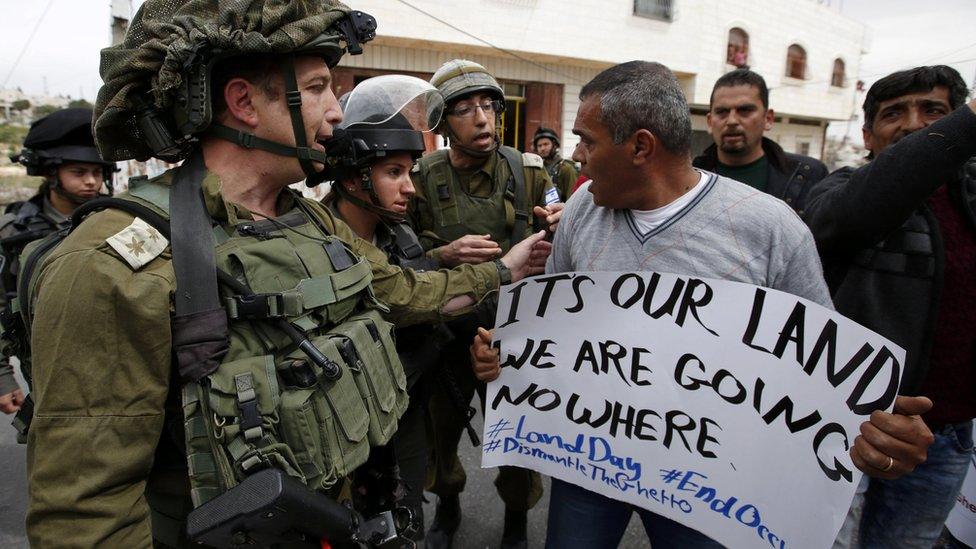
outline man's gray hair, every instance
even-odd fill
[[[667,67],[659,63],[642,61],[629,61],[604,70],[582,88],[579,96],[582,101],[597,94],[601,101],[601,120],[608,127],[615,144],[620,144],[641,128],[651,132],[671,154],[690,154],[692,128],[689,108],[677,78]]]

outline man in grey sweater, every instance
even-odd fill
[[[662,64],[634,61],[606,69],[584,87],[573,133],[581,138],[572,158],[582,164],[582,173],[593,180],[570,198],[557,231],[546,273],[574,271],[658,271],[743,282],[781,290],[832,307],[813,237],[798,216],[782,201],[735,181],[692,168],[690,152],[691,123],[688,106],[676,77]],[[601,548],[617,546],[634,510],[632,506],[553,478],[548,522],[547,547]],[[890,472],[906,473],[923,460],[933,437],[917,415],[932,405],[926,398],[900,399],[895,408],[909,410],[908,414],[873,413],[851,450],[852,460],[862,470],[867,463]],[[701,533],[646,510],[637,509],[653,547],[721,547]],[[489,333],[482,331],[472,347],[477,377],[489,381],[500,375],[496,352],[488,347]]]

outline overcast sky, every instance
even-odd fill
[[[0,0],[0,34],[3,46],[0,50],[0,88],[20,87],[26,92],[34,94],[46,91],[93,100],[100,82],[98,74],[98,51],[110,43],[109,18],[110,0]],[[863,57],[860,78],[869,84],[881,76],[899,69],[924,64],[946,63],[955,67],[972,86],[976,73],[976,0],[831,0],[846,15],[869,26],[869,53]],[[140,5],[142,0],[133,0],[134,5]]]

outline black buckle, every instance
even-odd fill
[[[238,144],[243,147],[248,149],[253,148],[254,141],[255,135],[239,131],[237,139]]]
[[[527,212],[521,211],[515,211],[514,215],[515,219],[520,220],[528,220],[529,216]]]
[[[302,104],[301,90],[290,90],[285,93],[287,105],[290,107],[300,107]]]
[[[240,426],[243,432],[261,426],[261,421],[260,414],[258,410],[258,403],[256,398],[252,400],[238,403],[238,406],[241,412],[241,419]]]
[[[282,295],[278,294],[256,294],[252,295],[236,295],[232,297],[236,305],[237,319],[256,319],[279,318],[284,317],[284,300]],[[272,300],[276,306],[272,309]],[[278,313],[273,313],[275,308]]]

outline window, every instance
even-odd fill
[[[806,63],[807,56],[804,48],[796,44],[792,44],[788,49],[786,68],[786,76],[798,79],[805,79]]]
[[[749,35],[740,28],[735,27],[729,31],[726,62],[738,68],[748,68]]]
[[[832,77],[831,82],[831,86],[838,87],[844,87],[846,78],[845,71],[845,64],[843,60],[837,57],[834,62]]]
[[[675,0],[634,0],[634,14],[640,16],[664,20],[671,21],[673,16],[673,5]]]
[[[506,107],[501,119],[501,123],[498,129],[502,139],[502,144],[524,151],[525,141],[525,114],[526,108],[525,85],[517,83],[503,83]]]

